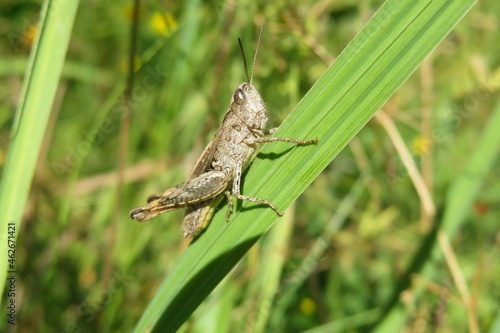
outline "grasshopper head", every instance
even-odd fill
[[[254,86],[250,83],[244,82],[238,86],[233,95],[231,106],[231,110],[236,113],[241,120],[251,129],[263,130],[266,126],[268,118],[266,109],[262,97]]]

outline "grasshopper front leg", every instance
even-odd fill
[[[291,138],[271,137],[266,137],[256,136],[258,137],[251,138],[244,141],[244,143],[250,146],[254,146],[256,144],[261,143],[280,142],[284,142],[293,143],[299,145],[307,145],[316,144],[318,143],[318,139],[316,138],[312,140],[300,140]],[[272,134],[277,131],[278,128],[275,128],[262,132],[262,134]]]
[[[240,159],[236,165],[234,172],[233,186],[232,187],[231,195],[241,200],[249,201],[265,205],[271,208],[278,216],[282,217],[283,213],[279,211],[277,207],[270,201],[265,199],[248,196],[241,194],[241,182],[243,170],[243,159]],[[315,144],[319,143],[317,138],[310,140],[300,140],[289,138],[265,137],[259,135],[272,134],[277,130],[277,127],[267,131],[261,131],[256,133],[257,137],[246,139],[243,143],[249,146],[254,146],[259,143],[282,142],[294,143],[298,145],[306,145]],[[232,209],[232,201],[229,193],[226,193],[228,200],[228,209],[226,215],[226,219],[229,223],[229,219]]]

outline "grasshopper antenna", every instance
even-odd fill
[[[257,43],[256,51],[254,57],[252,65],[251,76],[249,77],[248,73],[248,69],[245,55],[242,43],[240,38],[238,36],[238,41],[243,59],[246,74],[247,80],[250,84],[252,84],[255,66],[259,47],[262,35],[263,30],[263,26],[262,24],[260,31]]]
[[[247,80],[251,85],[251,81],[248,74],[248,71],[246,59],[243,47],[240,37],[238,37],[238,41],[244,64],[245,71],[247,79]],[[253,76],[253,73],[252,74]]]
[[[251,75],[250,80],[250,84],[251,84],[253,79],[255,66],[256,62],[256,60],[259,48],[262,35],[263,30],[263,26],[262,24],[260,31],[257,43],[256,50],[254,55],[254,59],[253,59]]]

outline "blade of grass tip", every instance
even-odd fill
[[[0,233],[0,253],[7,253],[8,248],[15,248],[15,238],[19,230],[21,221],[32,180],[40,147],[50,114],[60,77],[79,1],[52,1],[48,0],[43,3],[40,17],[37,28],[37,35],[31,51],[20,97],[12,134],[12,140],[9,150],[0,186],[0,220],[3,224]],[[3,290],[7,272],[16,270],[15,263],[9,263],[3,259],[0,263],[0,290]],[[15,236],[11,237],[9,226],[15,227]]]
[[[257,159],[246,175],[243,192],[258,197],[271,199],[279,208],[285,208],[293,202],[399,87],[457,23],[473,4],[475,0],[456,1],[450,0],[415,1],[407,0],[394,1],[388,0],[367,25],[306,95],[280,128],[275,136],[307,139],[318,137],[318,146],[290,148],[282,143],[264,146],[261,156],[271,156],[270,152],[287,152],[274,159]],[[224,219],[225,209],[220,210],[204,233],[187,248],[148,306],[136,327],[135,332],[150,330],[174,333],[256,241],[269,229],[277,218],[272,210],[259,208],[235,211],[229,224]],[[251,206],[245,202],[244,207]]]
[[[500,150],[500,117],[500,100],[496,106],[494,111],[487,122],[478,144],[475,145],[475,149],[460,175],[452,185],[448,191],[443,218],[438,232],[443,234],[449,239],[453,238],[457,231],[464,223],[471,212],[474,200],[480,192],[480,189]],[[399,329],[403,323],[404,313],[404,306],[397,302],[391,309],[383,321],[379,324],[378,331],[385,332],[388,328],[392,331]],[[443,257],[441,247],[435,241],[430,250],[430,255],[419,272],[422,276],[431,280],[434,274],[437,273],[434,269],[441,261]],[[413,291],[413,297],[417,299],[422,290],[420,288]]]

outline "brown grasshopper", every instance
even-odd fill
[[[280,141],[294,143],[298,145],[317,144],[317,139],[305,141],[287,138],[264,137],[265,135],[274,133],[277,129],[265,130],[268,119],[267,111],[261,95],[252,84],[254,69],[262,32],[261,27],[253,62],[251,75],[249,78],[245,57],[240,39],[238,39],[243,58],[248,81],[239,85],[233,94],[229,108],[225,115],[222,123],[212,140],[205,149],[189,176],[187,181],[167,190],[162,193],[150,196],[146,206],[133,209],[130,213],[131,217],[140,222],[148,220],[160,214],[181,208],[186,208],[186,214],[183,221],[182,233],[185,238],[192,238],[199,234],[209,223],[224,193],[228,200],[228,207],[226,213],[226,219],[229,223],[233,205],[232,197],[265,205],[269,207],[276,212],[279,217],[283,215],[272,202],[265,199],[248,196],[241,194],[241,184],[243,171],[255,157],[257,153],[258,144]]]

